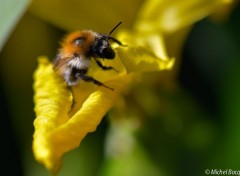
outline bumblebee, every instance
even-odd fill
[[[63,77],[69,87],[73,86],[77,84],[82,80],[87,82],[91,82],[99,86],[103,86],[111,90],[114,89],[107,86],[101,82],[92,77],[87,75],[88,70],[90,66],[90,62],[91,58],[94,59],[98,66],[103,70],[116,70],[110,66],[103,66],[99,59],[114,59],[115,53],[110,44],[110,41],[114,42],[122,46],[122,43],[116,39],[110,36],[113,31],[121,24],[121,22],[113,28],[109,34],[102,34],[95,32],[91,30],[83,30],[74,32],[69,34],[64,38],[62,43],[53,65],[55,71]]]

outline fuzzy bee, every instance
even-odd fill
[[[99,86],[103,86],[111,90],[114,89],[107,86],[101,82],[92,77],[87,75],[88,70],[90,66],[90,62],[91,58],[94,59],[98,66],[103,70],[116,70],[112,67],[103,66],[99,59],[103,58],[106,59],[114,59],[115,53],[111,46],[109,42],[111,41],[116,43],[122,45],[120,41],[110,36],[113,31],[121,24],[121,22],[113,28],[109,34],[102,34],[95,32],[91,30],[83,30],[74,32],[69,34],[64,38],[56,58],[54,62],[54,70],[63,77],[66,82],[68,86],[73,86],[77,84],[82,80],[87,82],[91,82]]]

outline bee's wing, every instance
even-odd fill
[[[60,53],[58,56],[57,54],[55,61],[54,59],[53,66],[54,70],[58,71],[58,70],[62,68],[62,66],[66,65],[68,61],[69,62],[71,59],[71,57],[63,57]]]

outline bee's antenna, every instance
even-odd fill
[[[108,35],[112,35],[110,34],[123,22],[119,22],[109,33]]]

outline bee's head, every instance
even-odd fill
[[[104,34],[98,34],[97,32],[96,36],[95,41],[94,41],[91,49],[90,50],[90,54],[91,54],[96,57],[104,58],[109,59],[113,59],[115,57],[115,53],[111,47],[111,46],[109,42],[110,40],[114,42],[120,44],[118,45],[122,45],[121,42],[114,38],[109,35],[122,23],[120,21],[110,32],[108,35]]]
[[[109,42],[109,39],[111,39],[111,37],[107,35],[101,34],[99,34],[99,37],[98,35],[93,43],[91,51],[93,56],[107,59],[113,59],[115,57],[115,53],[112,48]]]

